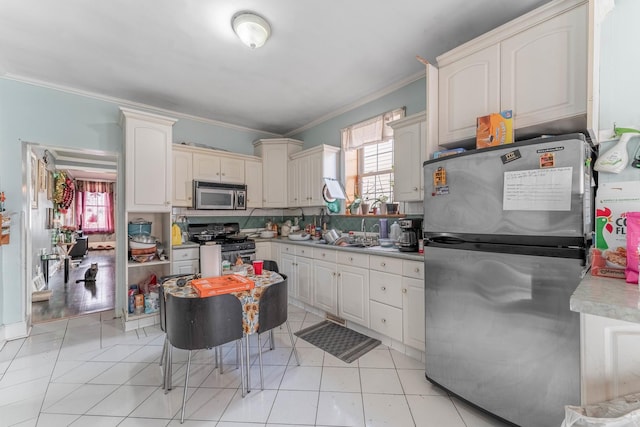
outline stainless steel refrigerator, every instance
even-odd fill
[[[569,310],[569,299],[586,271],[588,248],[592,232],[592,202],[590,162],[592,150],[582,133],[537,139],[484,149],[424,162],[425,195],[424,216],[426,375],[429,380],[467,401],[509,422],[523,426],[559,426],[564,418],[564,405],[580,405],[580,335],[579,314]]]

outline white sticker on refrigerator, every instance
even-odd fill
[[[571,205],[572,167],[527,170],[504,172],[503,210],[551,211],[570,211]]]

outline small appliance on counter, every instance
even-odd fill
[[[399,219],[399,224],[401,231],[396,244],[400,252],[418,252],[419,248],[419,244],[418,240],[422,237],[422,219],[418,218],[414,219],[405,219]]]

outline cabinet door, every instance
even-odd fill
[[[423,122],[417,122],[405,127],[394,129],[394,201],[400,202],[413,201],[423,201],[422,142]]]
[[[440,68],[439,73],[439,144],[473,138],[475,138],[477,117],[500,111],[500,47],[497,43],[450,64]]]
[[[172,205],[176,207],[193,207],[193,202],[192,197],[193,193],[192,158],[192,153],[177,150],[173,150],[172,154],[173,180],[173,190]]]
[[[312,261],[310,258],[296,257],[295,265],[297,278],[297,298],[301,301],[313,306],[312,271]]]
[[[587,107],[587,24],[588,4],[578,7],[519,33],[501,42],[501,110],[512,109],[514,117],[514,124],[519,128],[559,119],[585,114]]]
[[[287,207],[287,162],[288,158],[287,145],[283,144],[275,144],[264,148],[262,153],[263,159],[263,207]]]
[[[202,153],[193,153],[193,179],[217,182],[221,182],[220,158],[216,156]]]
[[[290,297],[297,298],[297,281],[295,263],[295,256],[283,253],[281,256],[281,261],[279,264],[279,270],[284,274],[288,276],[288,292]]]
[[[299,161],[296,159],[289,161],[287,166],[288,172],[288,185],[287,202],[287,206],[291,207],[295,207],[302,206],[302,201],[300,198],[301,187],[299,167]]]
[[[421,279],[402,277],[403,313],[403,342],[407,345],[425,352],[425,302],[424,281]]]
[[[183,261],[176,261],[172,263],[171,274],[194,274],[199,273],[199,260],[185,260]]]
[[[344,265],[340,265],[338,279],[338,306],[339,316],[364,326],[369,327],[369,273],[368,269],[348,266]]]
[[[322,196],[322,191],[324,184],[323,177],[324,165],[323,153],[316,153],[309,156],[307,162],[306,186],[307,186],[306,200],[308,206],[324,206],[324,200]]]
[[[313,296],[314,306],[323,310],[330,314],[337,315],[337,275],[335,262],[330,262],[315,260],[313,268]]]
[[[220,160],[220,172],[221,176],[220,178],[221,182],[225,183],[238,184],[245,184],[245,159],[239,159],[226,157],[222,157]]]
[[[126,168],[126,210],[131,211],[170,211],[172,196],[172,169],[171,165],[172,157],[171,146],[172,134],[172,122],[166,121],[171,124],[163,124],[156,121],[148,121],[140,119],[141,115],[129,116],[122,110],[126,117],[125,124]]]
[[[257,260],[273,260],[271,252],[271,243],[267,242],[257,242],[256,245],[256,253],[255,255]]]
[[[247,208],[262,207],[262,201],[263,197],[262,186],[263,174],[261,161],[251,161],[247,160],[245,163],[245,182],[247,186]]]

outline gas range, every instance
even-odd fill
[[[239,223],[210,223],[208,224],[190,224],[187,229],[190,240],[201,245],[221,245],[221,252],[255,251],[255,241],[246,237],[246,235],[240,233]]]

